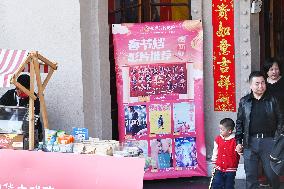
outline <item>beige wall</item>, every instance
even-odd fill
[[[84,127],[83,100],[82,70],[81,49],[80,16],[80,5],[78,0],[50,0],[46,1],[28,0],[0,0],[0,48],[17,49],[25,49],[36,50],[51,60],[58,62],[58,69],[54,74],[47,87],[45,95],[50,126],[52,128],[70,131],[72,127]],[[4,90],[0,90],[0,95],[3,94]]]
[[[46,1],[28,0],[1,0],[0,3],[0,48],[21,49],[29,49],[38,51],[50,59],[59,62],[58,68],[46,89],[45,96],[49,118],[50,128],[57,129],[63,129],[70,133],[72,127],[84,127],[89,128],[90,136],[97,137],[104,139],[111,139],[112,135],[111,115],[109,83],[110,79],[109,70],[108,17],[108,6],[107,1],[87,0],[50,0]],[[0,89],[0,96],[7,90]]]

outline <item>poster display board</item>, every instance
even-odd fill
[[[119,115],[118,122],[120,141],[126,145],[139,147],[140,151],[140,156],[143,156],[146,160],[144,179],[153,179],[198,176],[203,176],[207,175],[206,164],[206,152],[204,140],[203,87],[203,35],[202,24],[199,20],[191,21],[187,20],[185,21],[127,24],[113,24],[112,29],[113,36],[116,66],[117,92],[118,114]]]

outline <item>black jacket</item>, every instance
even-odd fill
[[[14,89],[10,90],[8,90],[0,99],[0,105],[9,106],[17,106],[17,103],[16,90]],[[37,115],[38,119],[35,119],[35,129],[37,130],[38,134],[38,140],[41,141],[43,140],[43,131],[41,122],[39,118],[40,110],[40,102],[38,98],[37,98],[34,103],[35,111],[35,115]],[[26,99],[19,99],[19,106],[28,107],[29,103],[29,98],[24,98]],[[24,132],[28,132],[28,127],[29,125],[27,120],[29,119],[27,118],[28,119],[24,119],[23,128],[22,128]],[[28,116],[27,114],[26,116]]]
[[[17,106],[16,91],[15,89],[10,89],[12,90],[8,90],[0,99],[0,105],[9,106]],[[29,98],[24,98],[26,99],[19,99],[19,106],[28,107],[29,103]],[[40,103],[38,97],[35,101],[34,105],[35,107],[35,114],[38,115],[39,115],[40,111]]]
[[[248,147],[249,134],[250,118],[252,103],[253,94],[251,93],[241,98],[239,105],[236,123],[236,139],[238,144],[243,144],[244,148]],[[283,116],[280,110],[278,102],[276,98],[268,93],[269,92],[265,92],[261,100],[264,100],[266,105],[265,106],[265,110],[268,116],[267,119],[269,119],[270,126],[274,126],[276,128],[275,132],[275,136],[277,136],[281,133],[283,132]]]

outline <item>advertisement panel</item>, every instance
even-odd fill
[[[185,21],[144,23],[130,24],[113,24],[112,29],[114,44],[114,53],[116,65],[117,92],[119,137],[121,142],[125,142],[125,144],[139,147],[142,155],[146,160],[145,172],[144,179],[153,179],[198,176],[203,176],[207,175],[206,164],[206,154],[204,132],[203,89],[203,35],[202,24],[199,20],[191,21],[187,20]]]

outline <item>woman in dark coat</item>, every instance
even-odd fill
[[[280,67],[280,65],[278,61],[274,59],[271,59],[267,60],[263,68],[265,75],[266,73],[267,79],[267,90],[278,99],[282,113],[284,113],[284,79],[281,74]]]

